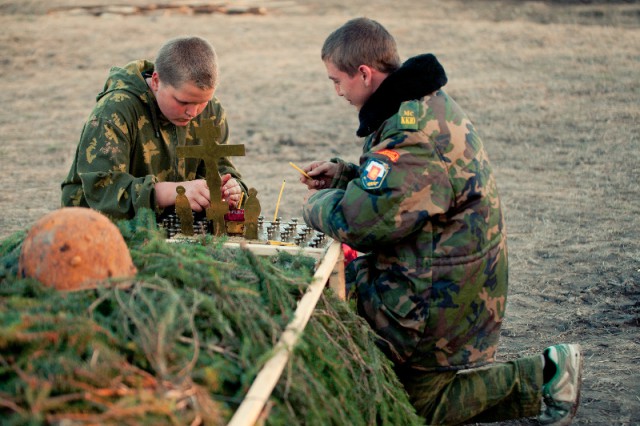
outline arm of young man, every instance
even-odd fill
[[[345,189],[330,189],[318,191],[310,196],[303,210],[304,219],[311,225],[337,240],[343,242],[360,251],[367,252],[381,244],[397,241],[423,227],[429,218],[443,213],[449,209],[453,194],[444,165],[434,151],[426,150],[417,146],[392,150],[393,155],[386,155],[384,150],[366,153],[361,159],[358,176],[350,181]]]
[[[133,217],[139,208],[156,208],[153,195],[156,179],[152,174],[136,178],[129,173],[130,151],[130,140],[118,125],[126,126],[121,117],[114,112],[108,120],[95,113],[84,126],[72,166],[68,176],[62,184],[62,205],[67,206],[80,206],[89,207],[102,212],[115,219]]]

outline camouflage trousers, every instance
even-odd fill
[[[501,363],[495,363],[474,369],[455,371],[427,372],[409,368],[398,368],[397,372],[400,380],[404,385],[415,408],[429,425],[452,425],[479,422],[492,422],[536,416],[540,413],[542,397],[542,357],[538,355]]]

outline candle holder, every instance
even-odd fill
[[[225,224],[226,228],[226,233],[229,235],[243,235],[245,228],[245,209],[233,209],[224,215]]]

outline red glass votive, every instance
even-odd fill
[[[235,209],[228,211],[224,216],[225,221],[242,222],[244,222],[244,209]]]

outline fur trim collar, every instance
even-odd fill
[[[396,71],[388,76],[362,107],[359,113],[360,125],[356,133],[360,137],[367,136],[379,128],[382,123],[397,112],[402,102],[419,99],[438,90],[447,83],[447,77],[444,69],[433,54],[424,54],[409,59]]]

